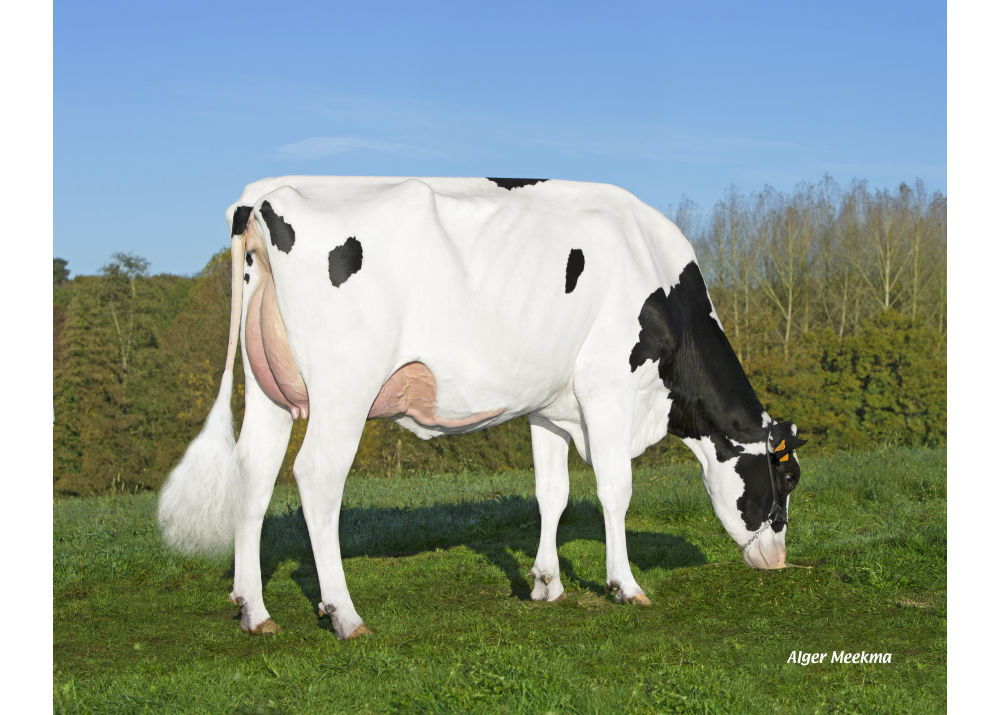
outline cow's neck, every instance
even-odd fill
[[[668,293],[660,288],[647,298],[639,314],[640,334],[629,360],[634,370],[647,360],[658,360],[658,373],[672,400],[668,431],[683,439],[710,438],[718,450],[727,453],[732,449],[727,443],[760,444],[766,440],[768,418],[715,315],[702,275],[696,263],[692,261],[686,266]]]

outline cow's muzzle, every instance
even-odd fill
[[[776,532],[772,527],[772,523],[769,519],[741,549],[744,562],[750,567],[762,569],[770,569],[785,568],[786,551],[784,544],[785,524]]]

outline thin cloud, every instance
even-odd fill
[[[860,176],[864,176],[882,173],[887,174],[908,175],[929,178],[945,177],[947,173],[946,166],[934,164],[902,163],[823,163],[818,166],[827,171],[853,173]]]
[[[534,139],[509,139],[509,143],[544,146],[572,158],[588,155],[611,159],[636,159],[701,164],[729,164],[737,162],[739,154],[764,149],[779,149],[799,151],[804,147],[787,142],[731,136],[719,136],[691,131],[682,128],[656,125],[624,125],[596,130],[589,128],[564,128],[558,132],[560,139],[550,138],[557,133],[548,127],[540,128],[524,125],[521,136],[537,135]]]
[[[275,152],[278,158],[294,160],[312,160],[359,150],[376,151],[390,153],[404,153],[426,155],[430,155],[434,153],[413,145],[372,140],[353,136],[329,136],[327,137],[311,137],[300,141],[282,145],[276,148]]]

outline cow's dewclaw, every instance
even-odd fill
[[[539,569],[536,567],[525,576],[534,580],[534,584],[531,594],[531,600],[538,602],[549,602],[551,603],[564,601],[566,597],[561,583],[557,577],[547,573],[535,573]]]
[[[329,615],[333,615],[336,610],[335,606],[331,604],[326,604],[320,601],[317,605],[318,611],[320,616]]]

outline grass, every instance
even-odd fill
[[[694,464],[638,472],[627,524],[629,553],[636,577],[654,603],[650,608],[614,604],[604,589],[603,524],[591,473],[572,474],[571,503],[562,519],[558,547],[568,600],[561,604],[534,604],[526,578],[537,547],[539,523],[531,473],[349,479],[341,525],[344,567],[356,606],[375,635],[339,642],[314,609],[321,596],[295,487],[277,488],[264,528],[262,552],[267,606],[285,632],[272,638],[246,636],[238,628],[237,609],[228,603],[232,560],[181,558],[162,547],[155,525],[156,496],[147,492],[58,501],[54,508],[54,708],[57,713],[346,713],[392,712],[627,713],[937,713],[946,710],[946,451],[901,449],[802,460],[803,478],[791,502],[788,559],[799,567],[770,573],[748,569],[716,520]],[[891,665],[788,664],[791,651],[892,652]]]

